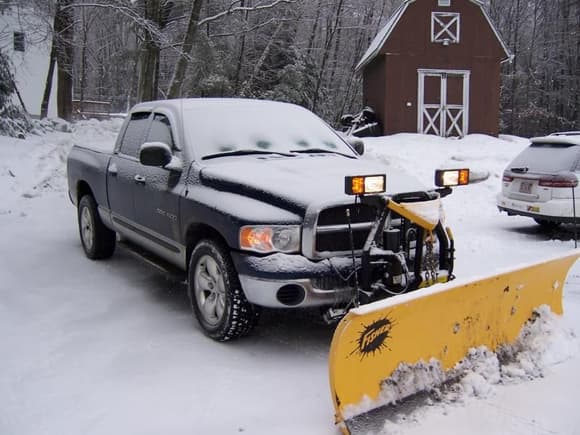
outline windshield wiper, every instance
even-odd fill
[[[355,158],[357,157],[353,156],[343,153],[336,151],[320,148],[310,148],[306,149],[294,150],[289,151],[292,153],[305,154],[318,154],[316,153],[323,154],[335,154],[350,158]]]
[[[202,158],[202,160],[206,160],[223,157],[232,156],[257,155],[279,155],[287,157],[295,157],[294,155],[280,152],[270,151],[251,149],[239,149],[241,150],[230,151],[212,154],[207,155]]]
[[[512,167],[514,168],[510,168],[510,172],[511,171],[515,173],[527,173],[529,170],[529,168],[525,167]]]

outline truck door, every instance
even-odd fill
[[[151,112],[138,112],[133,114],[123,134],[120,148],[114,153],[107,169],[107,189],[110,208],[115,225],[120,232],[126,235],[130,232],[134,232],[135,211],[134,198],[138,172],[141,166],[138,159],[139,150],[145,138]]]
[[[178,243],[180,239],[179,214],[179,197],[183,190],[181,181],[183,172],[163,168],[140,165],[139,174],[142,179],[136,186],[135,199],[136,223],[147,230],[147,237],[158,246],[148,246],[166,259],[175,263],[180,263],[185,252],[184,248]],[[160,113],[154,113],[150,128],[145,142],[163,142],[170,146],[175,156],[181,158],[181,152],[176,148],[174,140],[176,136],[168,116]]]

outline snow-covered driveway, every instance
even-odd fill
[[[333,327],[324,326],[312,313],[267,313],[253,336],[235,343],[219,344],[204,337],[191,317],[185,290],[120,249],[110,261],[94,262],[84,258],[77,235],[75,211],[67,198],[62,159],[72,141],[112,141],[115,129],[110,125],[84,124],[72,134],[54,133],[24,141],[0,140],[0,378],[0,434],[240,434],[338,434],[332,423],[333,410],[328,388],[326,362]],[[445,200],[447,216],[457,238],[457,276],[473,276],[573,249],[572,241],[556,241],[538,231],[531,220],[499,215],[493,205],[503,166],[526,144],[518,140],[504,141],[477,136],[458,141],[404,135],[369,141],[369,158],[375,156],[394,166],[412,169],[423,182],[431,183],[432,168],[452,165],[491,171],[490,181],[461,190]],[[580,397],[580,340],[563,342],[572,358],[546,368],[542,378],[513,385],[493,385],[485,398],[464,397],[457,402],[424,407],[383,426],[382,433],[413,434],[580,434],[580,414],[577,410]],[[580,267],[574,268],[565,291],[566,321],[580,333]]]

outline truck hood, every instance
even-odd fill
[[[426,190],[424,186],[412,176],[374,161],[361,159],[354,159],[332,154],[313,154],[294,157],[262,156],[225,157],[220,161],[215,161],[201,169],[200,178],[202,183],[215,189],[234,193],[270,203],[294,213],[302,214],[311,205],[317,204],[346,202],[351,198],[344,193],[344,176],[387,174],[387,194],[393,194]]]

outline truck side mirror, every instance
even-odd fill
[[[364,154],[365,150],[364,142],[360,139],[358,137],[352,136],[348,136],[347,135],[346,140],[349,144],[355,151],[358,155],[362,156]]]
[[[171,149],[167,144],[160,142],[146,142],[140,148],[139,157],[140,163],[146,166],[160,167],[164,167],[170,163],[173,157]]]

